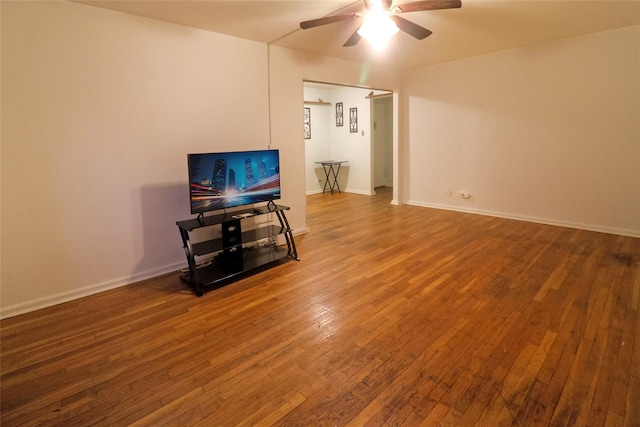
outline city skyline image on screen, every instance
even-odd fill
[[[258,150],[252,151],[188,154],[188,161],[191,213],[193,214],[280,199],[280,181],[279,150]]]

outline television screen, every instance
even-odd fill
[[[190,189],[191,214],[280,199],[279,150],[260,150],[252,151],[188,154],[188,166]]]

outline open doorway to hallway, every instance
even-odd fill
[[[375,192],[379,187],[393,188],[393,103],[393,96],[371,98],[372,114],[372,124],[371,122],[373,145],[373,181]]]
[[[390,91],[315,82],[304,81],[305,151],[306,194],[322,193],[327,179],[325,171],[319,162],[331,160],[346,162],[341,165],[337,178],[337,186],[341,191],[366,195],[376,194],[376,187],[394,188],[394,166],[397,161],[394,157],[394,98]],[[389,201],[393,199],[393,191],[388,191],[384,194],[390,194]]]

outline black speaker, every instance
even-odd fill
[[[243,270],[243,253],[242,242],[241,219],[235,219],[233,220],[222,223],[222,232],[223,250],[221,258],[221,262],[223,269],[227,272],[238,272]]]

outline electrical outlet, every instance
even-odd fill
[[[468,192],[464,191],[458,191],[457,193],[460,198],[466,199],[470,198],[470,194]]]
[[[452,197],[452,192],[451,190],[447,190],[446,192],[445,190],[444,196],[448,197]]]

